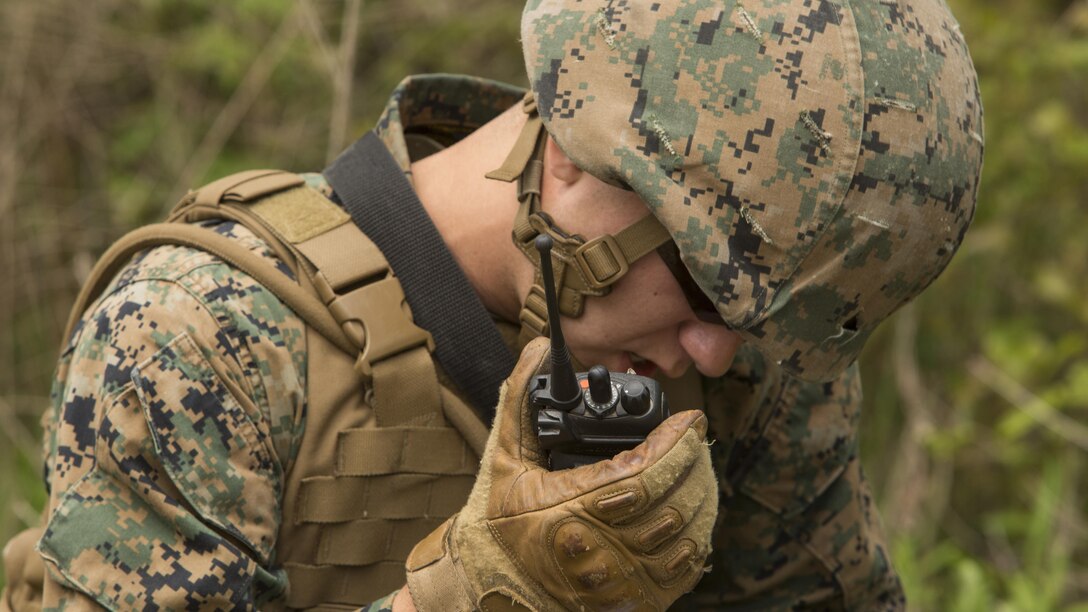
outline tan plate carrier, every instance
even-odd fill
[[[172,211],[167,222],[138,229],[119,240],[102,257],[77,299],[64,337],[134,253],[158,245],[183,245],[212,253],[266,286],[307,323],[307,426],[294,464],[286,466],[281,525],[274,563],[287,571],[289,587],[283,602],[289,608],[349,609],[391,593],[405,583],[404,562],[413,546],[463,506],[470,492],[488,431],[466,402],[440,382],[431,335],[414,324],[401,286],[378,247],[357,228],[348,214],[291,172],[256,170],[231,175],[190,193]],[[296,281],[234,240],[191,223],[208,219],[236,220],[264,240],[295,275]]]

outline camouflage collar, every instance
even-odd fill
[[[424,134],[446,146],[455,143],[521,100],[525,92],[522,88],[482,78],[461,75],[436,74],[411,76],[404,79],[391,94],[384,111],[374,129],[406,174],[410,175],[410,159],[405,134]]]

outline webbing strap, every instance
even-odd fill
[[[654,215],[650,214],[613,235],[607,234],[588,241],[574,252],[573,257],[582,274],[574,279],[580,279],[588,289],[602,289],[613,283],[625,274],[629,268],[630,264],[669,241],[671,237],[666,229]],[[575,285],[574,289],[583,289]]]
[[[534,144],[530,157],[522,162],[519,157],[517,161],[522,164],[521,171],[512,180],[517,179],[517,195],[519,207],[515,215],[513,234],[515,244],[528,246],[539,232],[531,226],[531,218],[541,212],[540,202],[541,186],[544,171],[543,166],[544,152],[547,140],[547,134],[539,117],[531,114],[527,119],[518,143],[532,137]],[[486,176],[500,180],[509,174],[496,171]],[[512,154],[503,165],[513,164]]]
[[[373,404],[378,427],[386,427],[403,424],[439,427],[443,425],[441,418],[442,403],[439,383],[433,357],[424,345],[413,350],[407,350],[371,364],[373,380]],[[357,363],[357,370],[364,364]]]
[[[545,233],[552,237],[554,245],[552,251],[560,313],[575,318],[581,316],[586,296],[606,296],[612,285],[625,275],[633,262],[671,240],[671,236],[660,222],[651,214],[613,235],[606,235],[587,241],[578,236],[572,236],[557,227],[546,213],[542,212],[540,200],[544,153],[548,136],[530,92],[523,101],[523,109],[528,116],[513,147],[500,168],[487,174],[487,178],[510,182],[516,179],[519,204],[514,220],[513,241],[537,269],[535,281],[519,315],[522,326],[520,338],[523,343],[547,332],[547,314],[544,306],[539,257],[533,244],[536,236]]]
[[[248,208],[295,247],[314,268],[314,286],[333,316],[358,350],[355,370],[370,384],[374,392],[372,405],[377,423],[381,427],[404,424],[441,426],[442,422],[439,384],[431,353],[433,342],[431,335],[414,323],[411,312],[404,307],[405,297],[403,289],[378,246],[352,222],[348,214],[316,191],[303,187],[268,196]]]
[[[509,182],[518,178],[522,173],[530,159],[534,156],[534,151],[539,141],[538,137],[542,128],[542,121],[538,113],[530,111],[528,105],[522,107],[529,116],[511,151],[500,168],[487,173],[485,178]],[[530,93],[526,99],[532,101],[532,97]],[[530,108],[535,111],[535,102]]]
[[[329,314],[305,287],[300,292],[289,283],[284,283],[283,274],[239,245],[213,232],[196,235],[182,223],[221,218],[237,221],[260,236],[303,283],[306,279],[305,270],[297,270],[297,251],[312,262],[321,262],[320,274],[328,288],[342,289],[369,277],[386,274],[388,263],[370,240],[358,240],[360,232],[353,224],[345,223],[347,213],[312,190],[299,189],[264,199],[251,206],[239,204],[247,197],[266,196],[269,185],[298,186],[298,175],[278,171],[262,170],[231,175],[186,196],[172,212],[168,224],[142,229],[129,238],[137,243],[126,249],[120,241],[101,259],[85,286],[69,326],[78,321],[78,316],[101,291],[131,255],[140,250],[161,244],[181,244],[198,248],[237,262],[250,262],[245,270],[282,298],[300,316],[341,350],[353,356],[358,354],[358,349]],[[437,385],[443,415],[464,437],[477,456],[481,456],[489,433],[473,409],[447,388]],[[427,377],[410,377],[417,392],[406,396],[413,400],[414,410],[406,410],[407,422],[421,422],[420,409],[434,405],[433,399],[420,399],[419,386]],[[329,219],[328,226],[334,228],[322,233],[305,225],[319,219]],[[198,194],[219,194],[233,203],[195,203],[213,198]],[[393,373],[405,373],[412,368],[400,369],[394,360],[387,366]],[[294,245],[286,243],[287,235],[304,241]],[[381,411],[377,411],[379,424],[388,423]],[[270,180],[273,175],[284,175],[274,183]]]
[[[477,459],[459,431],[449,428],[403,427],[385,427],[376,429],[352,429],[339,432],[337,443],[336,476],[365,476],[402,473],[473,475],[477,468]]]
[[[215,205],[223,201],[246,202],[255,200],[267,195],[304,184],[304,179],[296,174],[270,169],[261,169],[241,172],[223,177],[200,188],[191,194],[193,203],[200,205]]]
[[[363,567],[288,564],[284,565],[290,584],[286,598],[287,607],[295,609],[306,609],[322,604],[348,604],[358,608],[359,603],[373,601],[390,593],[392,589],[387,585],[403,585],[405,581],[405,570],[403,561],[386,561]]]
[[[548,318],[546,297],[542,285],[536,282],[530,289],[519,315],[522,331],[518,341],[524,345],[536,337],[546,335],[550,333]]]
[[[407,558],[413,547],[447,519],[441,518],[423,518],[403,520],[377,519],[365,519],[327,526],[323,528],[316,561],[320,564],[359,566],[388,561],[402,561]]]
[[[344,288],[361,283],[366,279],[385,276],[388,271],[388,265],[380,251],[372,241],[353,239],[359,231],[353,224],[349,222],[295,245],[298,250],[317,267],[317,271],[331,290],[336,292]]]
[[[99,260],[77,298],[67,323],[64,338],[66,344],[75,326],[86,310],[133,255],[147,248],[165,245],[187,246],[209,252],[251,276],[310,324],[320,334],[342,350],[352,355],[357,351],[322,302],[301,288],[298,284],[267,261],[237,242],[206,228],[176,223],[165,223],[146,226],[129,233],[114,243]]]
[[[304,523],[339,523],[366,518],[404,519],[426,517],[448,517],[458,511],[466,501],[475,479],[472,475],[393,474],[376,476],[348,477],[318,476],[302,479],[298,508],[298,521]]]
[[[463,389],[486,424],[492,423],[500,385],[513,368],[515,360],[473,288],[452,256],[399,166],[375,133],[369,132],[350,147],[325,170],[325,175],[357,226],[378,245],[403,283],[405,295],[418,325],[432,333],[435,341],[435,357],[459,388]]]

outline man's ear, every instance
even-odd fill
[[[547,138],[544,163],[545,173],[549,174],[557,180],[569,185],[575,183],[581,176],[583,171],[579,168],[566,156],[549,135]]]

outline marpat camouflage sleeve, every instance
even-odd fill
[[[749,344],[740,350],[731,370],[723,378],[704,381],[710,436],[717,438],[711,449],[719,481],[721,504],[709,563],[713,568],[692,593],[676,604],[676,609],[716,609],[734,606],[762,610],[901,610],[906,606],[902,586],[892,564],[880,521],[859,461],[858,432],[861,404],[861,385],[856,363],[830,383],[805,382],[770,364]]]
[[[282,478],[293,458],[304,426],[305,338],[303,323],[264,287],[211,255],[183,247],[160,247],[141,253],[122,271],[74,332],[58,366],[47,438],[46,479],[50,492],[48,525],[39,546],[49,571],[43,607],[85,607],[92,601],[109,608],[251,608],[284,590],[286,579],[270,565],[279,527]],[[230,222],[207,224],[275,262],[267,248],[247,230]]]

